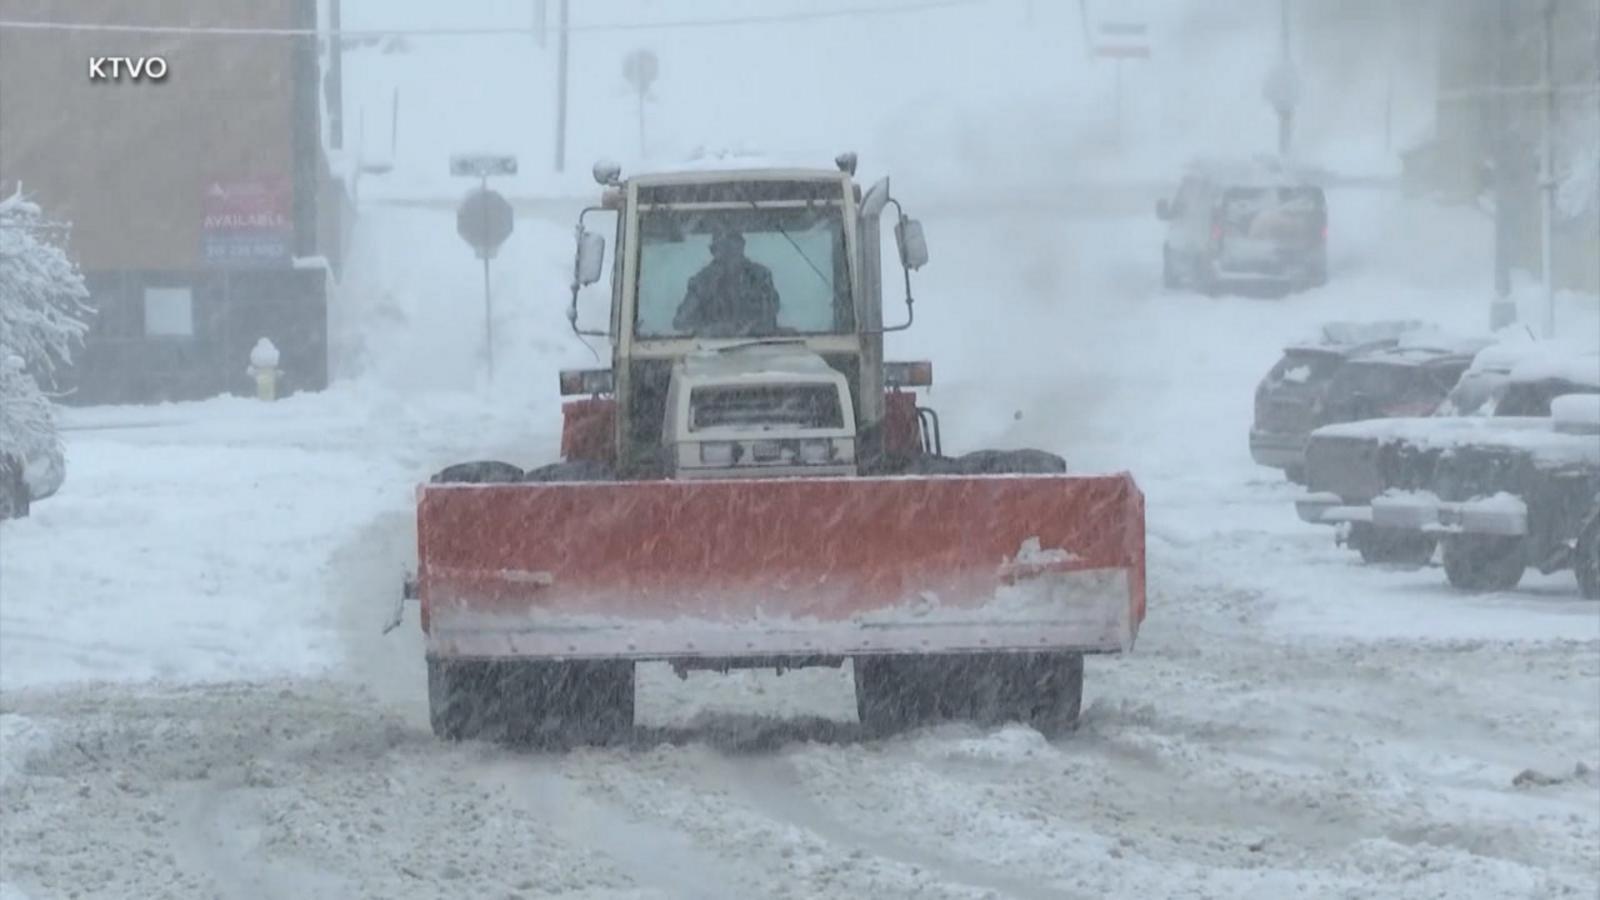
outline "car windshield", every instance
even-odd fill
[[[761,336],[851,332],[855,322],[842,211],[835,202],[791,206],[720,205],[710,208],[702,206],[661,206],[641,212],[635,332],[643,338]],[[712,252],[713,237],[731,232],[742,238],[741,273],[733,279],[715,277]],[[776,298],[776,320],[758,322],[728,314],[753,300],[746,295],[768,280]],[[696,316],[690,294],[705,294],[702,314]],[[691,292],[691,281],[703,273],[705,277]]]

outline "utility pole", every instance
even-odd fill
[[[555,161],[555,170],[559,173],[564,171],[565,160],[568,90],[569,41],[569,0],[559,0],[558,11],[558,83]]]
[[[1280,0],[1280,61],[1285,71],[1291,71],[1290,40],[1290,0]],[[1287,156],[1290,145],[1293,113],[1292,104],[1281,104],[1278,109],[1279,118],[1278,149],[1280,155]]]
[[[341,0],[329,0],[329,24],[328,43],[329,65],[325,90],[325,99],[329,113],[329,144],[334,149],[343,149],[343,114],[342,61],[344,42],[341,32]]]
[[[1507,96],[1501,89],[1506,83],[1509,55],[1509,37],[1513,21],[1511,0],[1497,0],[1497,16],[1484,18],[1492,48],[1490,107],[1493,129],[1495,221],[1494,280],[1497,308],[1491,312],[1491,328],[1502,327],[1515,320],[1515,309],[1510,302],[1514,195],[1513,168],[1517,164]]]
[[[1542,68],[1540,88],[1543,94],[1540,175],[1540,187],[1542,194],[1540,230],[1541,258],[1545,300],[1544,334],[1547,339],[1554,337],[1555,317],[1553,254],[1553,222],[1555,215],[1554,131],[1555,127],[1557,94],[1554,78],[1554,30],[1555,0],[1546,0],[1543,11]]]

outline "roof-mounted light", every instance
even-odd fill
[[[838,155],[835,159],[836,166],[843,172],[853,177],[855,175],[857,167],[857,156],[855,152],[845,152]]]
[[[603,159],[595,162],[592,168],[593,177],[601,186],[611,186],[619,183],[621,171],[621,166],[613,161]]]
[[[913,361],[911,362],[886,362],[883,365],[885,385],[892,388],[911,387],[929,387],[932,383],[932,361]]]
[[[613,372],[607,368],[596,370],[562,370],[559,374],[561,396],[596,395],[612,393],[614,389]]]

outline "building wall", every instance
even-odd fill
[[[1447,194],[1464,198],[1490,196],[1504,203],[1504,252],[1510,266],[1538,275],[1542,269],[1540,223],[1543,194],[1539,182],[1544,97],[1532,93],[1497,98],[1481,90],[1491,85],[1530,86],[1542,80],[1545,0],[1456,0],[1437,4],[1440,41],[1436,139],[1419,178]],[[1600,0],[1560,0],[1553,5],[1553,71],[1556,84],[1600,86]],[[1559,287],[1600,294],[1600,202],[1590,201],[1584,209],[1565,204],[1552,221],[1553,282]],[[1558,177],[1598,164],[1595,154],[1600,147],[1600,92],[1561,94],[1555,109],[1555,170]]]
[[[322,271],[295,269],[292,259],[318,254],[317,197],[321,172],[315,38],[43,31],[0,31],[0,191],[20,185],[53,219],[71,223],[69,249],[86,273],[99,314],[68,380],[74,402],[139,402],[200,397],[252,389],[244,370],[251,344],[264,335],[279,346],[290,385],[314,389],[326,385],[326,293]],[[141,25],[311,27],[316,24],[315,0],[141,0],[137,3],[89,5],[75,0],[0,0],[0,18]],[[92,81],[88,61],[93,56],[163,57],[169,70],[161,82]]]

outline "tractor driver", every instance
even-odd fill
[[[737,231],[721,229],[713,232],[710,246],[712,259],[704,268],[689,280],[685,296],[673,320],[674,329],[706,336],[733,336],[772,335],[778,332],[777,317],[780,302],[770,270],[744,256],[744,237]]]

